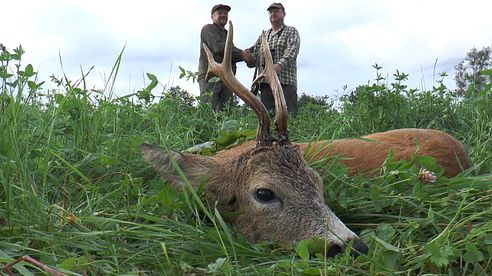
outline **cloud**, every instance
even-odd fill
[[[489,26],[489,14],[492,9],[492,2],[475,0],[466,1],[395,1],[385,0],[363,1],[358,0],[304,1],[287,0],[282,2],[286,8],[286,24],[294,26],[299,30],[301,37],[301,50],[298,58],[299,74],[299,92],[337,96],[346,84],[350,90],[375,78],[375,70],[371,67],[375,62],[383,67],[383,74],[390,77],[397,69],[410,75],[410,85],[420,86],[424,80],[429,88],[439,72],[446,71],[450,76],[447,84],[452,86],[453,68],[473,46],[479,48],[491,45],[492,30]],[[25,63],[31,63],[40,70],[42,80],[48,80],[50,74],[61,75],[59,55],[61,55],[65,71],[69,78],[80,78],[80,66],[86,71],[95,66],[88,80],[96,87],[100,87],[112,68],[120,51],[125,47],[117,85],[117,94],[126,94],[142,88],[145,83],[145,72],[154,73],[165,86],[178,85],[197,95],[199,85],[178,79],[180,66],[193,71],[197,69],[200,30],[203,25],[210,22],[210,9],[217,2],[192,0],[170,1],[143,0],[138,2],[104,1],[68,1],[56,0],[34,1],[9,2],[9,11],[2,14],[3,22],[9,22],[9,28],[0,28],[0,38],[6,47],[13,48],[21,44],[26,50]],[[256,41],[261,30],[270,28],[266,8],[271,2],[255,0],[251,1],[228,1],[232,8],[229,18],[234,22],[236,47],[244,48],[249,47]],[[254,72],[242,64],[238,68],[238,78],[248,87]]]

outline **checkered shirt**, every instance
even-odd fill
[[[275,32],[270,28],[267,32],[267,37],[274,64],[279,62],[284,68],[278,76],[281,84],[286,85],[297,85],[297,57],[300,47],[300,37],[296,28],[284,25],[281,29]],[[264,57],[262,53],[261,40],[261,34],[254,46],[249,49],[253,54],[256,64],[258,68],[258,72],[262,72],[264,68]]]

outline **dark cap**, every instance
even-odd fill
[[[212,14],[216,11],[221,9],[225,10],[229,12],[231,9],[231,7],[227,5],[221,4],[217,4],[212,7],[211,14]]]
[[[269,10],[276,8],[283,10],[285,13],[285,9],[284,6],[280,3],[272,3],[267,9],[267,11],[271,11]]]

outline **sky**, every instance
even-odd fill
[[[260,33],[270,27],[266,9],[272,1],[206,1],[198,0],[162,1],[146,0],[135,1],[87,0],[19,0],[1,4],[2,26],[0,30],[0,42],[10,50],[21,45],[26,52],[23,58],[23,65],[32,64],[39,73],[39,80],[47,81],[44,87],[53,88],[49,75],[62,76],[63,72],[74,82],[82,77],[81,71],[85,72],[94,67],[86,80],[88,88],[102,89],[120,52],[124,49],[114,93],[121,96],[136,92],[149,83],[144,74],[149,73],[156,75],[161,85],[152,92],[159,94],[165,87],[178,86],[195,95],[199,94],[198,84],[179,78],[179,66],[191,71],[197,71],[198,64],[200,31],[203,25],[211,23],[210,12],[212,5],[221,3],[230,5],[229,19],[234,23],[234,44],[240,48],[247,48],[253,45]],[[285,24],[296,27],[301,35],[301,46],[298,58],[298,92],[319,96],[327,95],[335,99],[376,78],[375,63],[382,67],[380,72],[392,83],[396,70],[409,74],[408,84],[411,88],[430,89],[435,85],[441,72],[446,72],[445,85],[454,88],[454,66],[464,59],[466,52],[475,47],[479,49],[492,45],[492,30],[490,23],[491,0],[456,1],[452,0],[344,0],[302,1],[281,1],[286,10]],[[246,87],[250,86],[254,70],[246,67],[244,63],[239,63],[237,77]]]

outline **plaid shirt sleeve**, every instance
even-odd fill
[[[291,85],[297,85],[297,56],[299,52],[300,46],[300,37],[298,31],[294,27],[286,26],[278,38],[274,37],[270,39],[273,43],[269,44],[271,48],[275,49],[274,57],[274,63],[278,63],[282,65],[283,69],[279,75],[279,79],[282,84]]]

